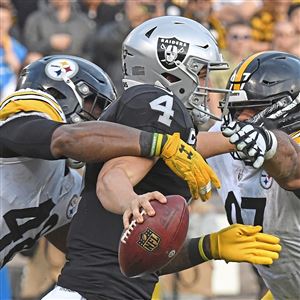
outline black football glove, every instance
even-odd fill
[[[293,100],[289,97],[282,98],[282,99],[276,102],[272,105],[266,108],[247,121],[248,122],[254,124],[258,126],[263,126],[270,130],[274,129],[278,129],[283,131],[288,134],[290,134],[299,130],[300,130],[300,96],[299,96]]]

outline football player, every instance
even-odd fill
[[[195,145],[196,130],[195,125],[208,119],[210,114],[207,109],[206,98],[208,90],[207,79],[208,70],[227,67],[220,56],[215,40],[208,30],[196,22],[185,18],[164,16],[150,20],[135,28],[123,43],[123,63],[125,91],[119,100],[112,103],[102,115],[101,119],[135,127],[141,129],[166,133],[180,132],[182,138],[190,144]],[[127,156],[108,161],[105,165],[101,164],[88,164],[86,172],[86,184],[78,210],[72,221],[68,237],[67,261],[58,280],[58,286],[43,299],[58,299],[135,299],[150,299],[158,276],[157,272],[137,278],[127,278],[121,274],[118,262],[118,246],[123,228],[121,215],[134,197],[142,201],[152,199],[151,191],[156,191],[163,197],[159,200],[164,203],[163,194],[180,194],[188,200],[191,195],[185,182],[172,174],[162,160],[137,158]],[[259,232],[261,227],[238,225],[210,235],[214,246],[213,257],[230,261],[246,261],[271,264],[277,258],[280,250],[279,239]],[[186,251],[181,258],[188,264],[203,261],[198,246],[199,238],[190,244],[191,254]],[[181,147],[181,152],[190,153],[186,147]],[[143,174],[138,179],[137,174]]]
[[[1,176],[0,267],[8,262],[17,251],[30,248],[39,237],[48,234],[48,238],[63,251],[67,229],[63,226],[69,222],[76,211],[82,187],[82,180],[78,173],[68,166],[78,166],[79,161],[98,161],[122,155],[152,156],[161,155],[169,166],[179,175],[187,181],[195,198],[199,197],[200,190],[205,190],[211,179],[217,181],[212,171],[197,152],[190,147],[192,155],[188,157],[179,151],[181,146],[189,147],[177,135],[169,136],[161,134],[144,132],[116,124],[94,121],[109,104],[116,99],[115,89],[109,78],[102,69],[84,59],[77,57],[61,55],[45,57],[31,64],[23,69],[19,77],[18,90],[5,99],[0,104],[0,149],[1,157],[0,168]],[[54,232],[56,228],[61,228],[59,232]],[[91,121],[85,124],[81,121]],[[197,175],[202,174],[205,178]]]
[[[237,223],[263,226],[263,231],[280,237],[282,249],[280,259],[268,267],[256,265],[258,271],[273,295],[274,299],[298,299],[300,282],[300,213],[300,67],[300,58],[287,53],[275,51],[269,51],[252,55],[239,64],[230,78],[228,87],[233,91],[228,103],[228,114],[226,115],[223,133],[239,151],[231,155],[225,154],[212,157],[207,161],[213,166],[222,182],[222,187],[219,192],[224,204],[229,223]],[[218,124],[211,130],[217,130]]]
[[[300,97],[300,62],[299,58],[290,54],[274,51],[270,51],[252,55],[239,64],[231,76],[228,87],[232,90],[228,103],[222,103],[223,110],[229,110],[224,116],[223,134],[230,139],[222,138],[220,121],[208,132],[199,132],[197,149],[205,157],[214,156],[207,160],[217,173],[222,183],[219,193],[223,201],[229,223],[262,226],[263,231],[279,237],[282,248],[280,259],[269,266],[255,265],[259,273],[272,293],[275,299],[297,299],[299,295],[300,276],[299,269],[300,253],[299,255],[300,207]],[[137,208],[150,205],[133,201],[124,215],[124,222],[127,227],[129,215],[133,214],[137,218],[141,218]],[[235,152],[230,153],[232,145],[236,146]],[[163,271],[170,270],[172,266],[167,266]],[[207,258],[214,258],[210,253]],[[180,255],[174,259],[179,261]],[[203,139],[207,143],[200,143]],[[205,236],[204,241],[209,238]]]

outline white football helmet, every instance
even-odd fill
[[[122,62],[123,64],[123,81],[125,89],[134,85],[144,83],[151,84],[155,84],[159,83],[173,92],[184,104],[191,113],[195,124],[205,123],[210,118],[219,119],[210,113],[207,106],[208,92],[227,93],[227,89],[219,89],[208,87],[209,78],[206,76],[205,86],[200,86],[198,75],[202,68],[207,68],[207,76],[211,70],[225,70],[229,68],[228,63],[224,62],[217,46],[215,38],[207,29],[197,22],[187,18],[175,16],[164,16],[149,20],[138,26],[128,35],[123,44]]]

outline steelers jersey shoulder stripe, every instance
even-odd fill
[[[61,108],[57,102],[52,96],[41,91],[28,89],[18,90],[20,91],[15,92],[3,100],[0,104],[0,119],[3,121],[10,119],[13,116],[22,113],[29,115],[30,113],[34,114],[38,113],[46,115],[52,120],[63,122],[67,122],[65,116]]]
[[[290,135],[293,140],[298,144],[300,145],[300,130],[299,130],[295,132]]]
[[[48,114],[38,112],[34,112],[30,111],[32,112],[20,112],[13,115],[12,115],[6,119],[2,121],[0,120],[0,127],[7,123],[8,122],[15,119],[22,117],[32,116],[36,116],[51,120],[53,119],[49,117]],[[1,111],[0,114],[1,116]]]

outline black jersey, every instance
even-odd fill
[[[73,218],[68,239],[68,249],[67,262],[58,281],[59,285],[78,292],[88,299],[117,299],[121,300],[128,299],[150,299],[154,286],[158,279],[156,274],[150,274],[139,278],[129,279],[121,274],[118,263],[118,244],[123,229],[122,216],[111,213],[105,210],[98,199],[96,193],[96,183],[98,174],[103,164],[88,164],[86,170],[85,185],[78,211]],[[193,144],[195,140],[195,130],[190,116],[181,101],[175,96],[164,89],[150,85],[139,85],[126,90],[120,99],[112,104],[102,115],[101,120],[114,122],[152,132],[170,133],[180,132],[182,139]],[[190,196],[187,184],[173,173],[160,159],[152,169],[139,184],[135,187],[135,191],[140,194],[157,190],[166,195],[173,194],[179,194],[189,200]],[[93,293],[93,297],[88,295]]]

